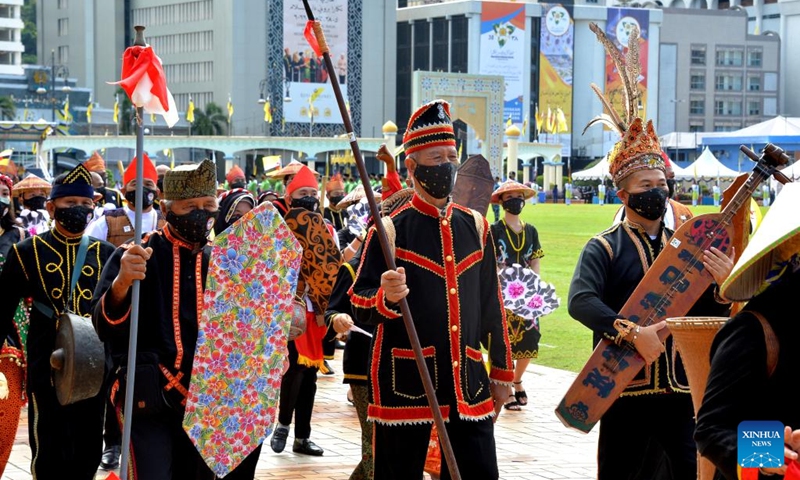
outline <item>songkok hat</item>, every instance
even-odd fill
[[[296,175],[301,168],[305,166],[304,164],[296,160],[292,160],[290,163],[285,166],[267,174],[268,177],[273,178],[282,178],[289,175]],[[314,173],[316,176],[317,174],[315,171]]]
[[[164,190],[163,194],[165,200],[179,200],[209,196],[216,197],[217,193],[216,168],[214,163],[210,160],[206,159],[199,164],[179,166],[172,170],[165,173],[163,184]]]
[[[106,168],[104,159],[103,159],[96,150],[89,159],[83,163],[86,169],[91,172],[105,172]]]
[[[734,301],[745,301],[761,293],[780,278],[787,270],[798,269],[800,265],[800,216],[797,212],[797,207],[800,203],[800,183],[789,183],[784,186],[765,216],[727,279],[720,288],[721,296]]]
[[[150,179],[154,182],[157,182],[158,176],[155,166],[149,158],[147,154],[143,153],[143,178]],[[136,178],[137,158],[135,155],[124,173],[123,178],[123,185],[126,185]]]
[[[84,197],[94,200],[94,194],[91,173],[85,168],[83,164],[79,164],[64,176],[62,183],[53,185],[49,198],[52,200],[59,198],[73,196]]]
[[[45,190],[46,192],[50,192],[52,188],[51,184],[36,175],[31,173],[26,178],[14,185],[13,192],[13,196],[20,196],[23,192],[31,190]]]
[[[246,177],[245,172],[237,165],[235,165],[227,172],[226,177],[228,184],[232,184],[237,178],[245,179]]]
[[[337,190],[344,190],[344,183],[341,174],[337,173],[326,183],[326,192],[330,193],[331,192]]]
[[[453,126],[451,120],[449,103],[443,100],[435,100],[422,106],[410,117],[406,131],[403,137],[403,144],[406,155],[428,148],[442,146],[451,146],[455,147],[456,143]]]
[[[303,165],[295,175],[293,179],[287,184],[285,197],[289,198],[293,192],[301,188],[312,188],[317,189],[318,185],[316,177],[311,169]]]
[[[658,169],[666,174],[660,141],[650,120],[645,124],[639,113],[639,103],[641,96],[638,86],[641,69],[639,55],[639,30],[634,26],[630,33],[627,53],[624,58],[618,46],[607,37],[602,28],[591,22],[590,27],[613,61],[619,76],[624,96],[625,111],[622,116],[614,109],[612,101],[602,93],[597,85],[591,83],[591,88],[601,100],[605,113],[592,119],[584,129],[584,133],[590,126],[599,123],[609,127],[620,135],[620,139],[608,154],[609,170],[615,185],[619,186],[620,182],[636,171]]]
[[[513,180],[507,180],[493,192],[490,201],[493,204],[498,204],[502,203],[501,198],[503,194],[510,192],[521,192],[526,200],[531,198],[535,195],[535,191],[531,188]]]

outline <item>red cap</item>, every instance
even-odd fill
[[[143,158],[144,162],[143,169],[143,177],[146,179],[150,179],[156,183],[158,179],[158,175],[154,165],[147,155],[143,153]],[[125,171],[123,177],[123,187],[136,178],[137,158],[134,157]]]
[[[234,165],[228,172],[226,175],[226,179],[229,184],[233,183],[236,178],[246,179],[245,173],[238,165]]]
[[[311,169],[304,165],[297,173],[294,177],[288,184],[286,187],[286,196],[290,197],[293,192],[301,188],[311,188],[318,189],[318,183],[316,177]]]

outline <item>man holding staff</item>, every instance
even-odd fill
[[[374,227],[370,230],[358,274],[351,291],[351,301],[358,321],[376,326],[370,362],[370,391],[369,420],[375,422],[375,479],[402,479],[421,478],[434,417],[427,400],[398,304],[405,297],[415,322],[422,349],[460,471],[469,474],[463,478],[497,479],[498,472],[492,421],[496,404],[502,404],[509,395],[513,373],[507,329],[496,272],[496,258],[488,222],[478,213],[455,204],[450,200],[458,160],[448,102],[437,100],[423,106],[412,115],[403,139],[406,155],[405,164],[414,182],[415,192],[411,201],[390,215],[397,270],[388,270]],[[480,347],[488,348],[491,368],[488,374]],[[443,458],[442,479],[450,479],[449,471]]]

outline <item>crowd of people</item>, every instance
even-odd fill
[[[521,215],[536,191],[511,179],[497,184],[489,202],[496,207],[493,225],[481,213],[451,201],[459,160],[449,104],[437,99],[415,110],[403,135],[405,186],[394,166],[395,158],[383,147],[377,157],[393,167],[370,185],[380,200],[380,218],[357,219],[348,208],[364,201],[365,192],[341,174],[326,179],[296,160],[257,183],[235,166],[220,184],[212,160],[170,169],[142,156],[143,178],[136,178],[137,160],[130,161],[119,191],[106,187],[105,163],[98,155],[48,182],[32,174],[21,180],[0,175],[0,333],[5,349],[17,349],[25,367],[25,384],[15,386],[27,400],[32,475],[39,479],[93,479],[98,468],[118,468],[123,424],[131,421],[129,478],[145,480],[217,478],[187,434],[183,424],[198,341],[206,335],[199,326],[213,242],[257,208],[271,209],[287,219],[314,214],[324,228],[303,240],[321,262],[332,262],[336,268],[304,273],[296,297],[305,327],[287,342],[286,367],[281,377],[276,423],[268,440],[271,451],[281,454],[294,424],[293,453],[321,457],[326,450],[311,440],[317,375],[329,373],[335,347],[343,339],[343,376],[362,429],[362,457],[350,479],[421,479],[436,414],[443,418],[462,479],[499,479],[493,424],[501,410],[520,411],[529,403],[522,376],[539,351],[539,325],[505,304],[498,271],[519,266],[540,275],[544,253],[537,229]],[[742,261],[734,265],[734,253],[711,248],[703,253],[702,266],[713,281],[689,315],[730,316],[732,302],[753,299],[723,330],[715,344],[706,400],[696,421],[681,357],[671,339],[659,340],[664,321],[642,326],[620,315],[623,306],[678,227],[691,218],[691,211],[671,199],[670,176],[654,128],[634,114],[617,124],[621,138],[609,156],[610,172],[622,209],[613,224],[590,239],[579,256],[569,292],[569,315],[593,331],[595,344],[602,339],[634,349],[647,364],[601,419],[598,447],[599,480],[696,478],[698,448],[717,465],[719,478],[736,479],[735,425],[757,413],[786,423],[786,459],[793,462],[800,447],[796,410],[778,401],[787,391],[796,354],[790,349],[795,327],[781,314],[780,301],[797,289],[800,249],[794,187],[784,188],[769,216],[778,233],[758,230]],[[50,364],[61,313],[90,317],[105,351],[104,385],[96,396],[65,405],[59,401]],[[134,283],[139,281],[140,293],[135,402],[131,419],[123,416]],[[405,303],[411,316],[440,412],[433,412],[402,317]],[[262,446],[257,446],[224,479],[253,479]],[[142,210],[142,243],[133,243],[135,209]],[[323,303],[311,293],[316,282],[333,285]],[[438,468],[442,479],[450,479],[446,457]],[[763,475],[785,474],[787,465],[759,472]],[[390,269],[382,248],[389,248],[397,266]],[[388,236],[382,246],[375,226],[380,222]],[[136,186],[142,187],[141,205],[137,205]]]

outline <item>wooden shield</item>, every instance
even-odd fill
[[[294,208],[289,210],[284,219],[289,228],[303,247],[303,253],[297,290],[299,296],[307,294],[316,314],[323,315],[327,308],[330,295],[337,277],[342,258],[333,238],[326,226],[321,214],[298,208]]]
[[[458,168],[456,181],[452,196],[453,201],[458,204],[480,212],[484,217],[487,213],[494,188],[494,182],[488,161],[481,155],[474,155],[469,158]]]
[[[50,358],[50,362],[54,372],[53,378],[57,397],[60,405],[67,405],[96,396],[99,392],[103,382],[105,362],[104,344],[100,341],[90,319],[69,313],[63,313],[60,318],[55,343],[55,348]]]

